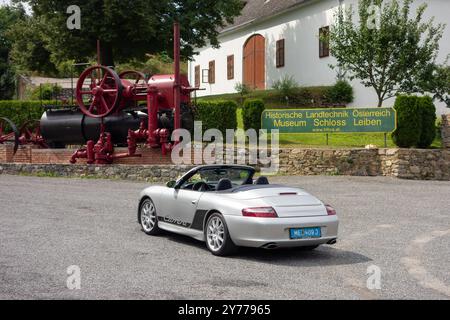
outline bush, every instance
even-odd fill
[[[436,130],[435,126],[436,122],[436,110],[435,106],[431,97],[427,96],[423,97],[417,97],[418,101],[418,105],[420,110],[422,123],[422,128],[419,140],[417,146],[421,148],[425,148],[429,147],[432,143],[436,136]]]
[[[333,86],[328,89],[326,93],[326,100],[333,104],[338,104],[345,105],[354,101],[353,89],[352,87],[347,81],[343,80],[338,80]]]
[[[272,88],[276,90],[281,96],[283,100],[287,98],[288,99],[290,100],[295,94],[297,88],[299,87],[293,76],[289,76],[285,75],[282,79],[278,80],[277,80],[272,84]]]
[[[243,105],[244,97],[250,93],[252,91],[249,86],[240,82],[237,82],[234,87],[235,91],[240,95],[239,107]]]
[[[240,82],[237,82],[234,87],[235,91],[243,97],[251,92],[251,90],[249,86]]]
[[[289,99],[289,108],[320,108],[333,106],[339,103],[327,100],[327,93],[331,86],[316,86],[312,87],[298,87],[292,90],[291,96]],[[264,103],[266,108],[286,108],[285,102],[285,97],[277,90],[269,89],[271,90],[254,90],[245,95],[245,99],[261,99]],[[230,94],[225,94],[201,97],[197,98],[200,101],[234,100],[238,104],[242,104],[242,96],[238,93],[234,93]]]
[[[402,95],[397,97],[395,103],[394,107],[397,111],[397,129],[393,132],[392,137],[395,144],[400,147],[411,147],[416,146],[421,148],[425,148],[430,146],[436,136],[436,110],[431,98],[426,96],[425,97],[409,96]]]
[[[408,148],[414,146],[419,142],[421,131],[422,122],[419,107],[417,101],[417,97],[413,96],[398,96],[395,101],[394,108],[397,112],[397,129],[393,132],[392,137],[393,141],[396,145],[400,147],[404,147]]]
[[[264,102],[260,99],[247,99],[244,103],[242,110],[242,116],[243,120],[244,130],[254,129],[258,132],[261,127],[261,115],[264,110]]]
[[[9,100],[0,101],[0,117],[5,117],[10,119],[19,128],[26,122],[30,120],[36,120],[40,119],[44,111],[42,106],[45,102],[37,101],[25,101]]]
[[[62,87],[58,85],[47,83],[33,89],[31,96],[32,100],[47,100],[56,99],[61,92],[62,91]]]
[[[237,127],[237,118],[236,114],[237,106],[236,102],[232,101],[222,100],[218,100],[216,101],[198,101],[196,106],[195,119],[197,121],[202,121],[203,127],[203,132],[207,131],[206,130],[214,128],[219,130],[225,135],[227,129],[231,129],[235,130]]]

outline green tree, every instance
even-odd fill
[[[355,22],[353,7],[349,6],[346,10],[340,5],[335,17],[335,21],[330,30],[329,36],[331,52],[337,61],[336,67],[345,71],[350,79],[358,79],[367,87],[373,87],[378,97],[378,104],[380,108],[385,100],[395,96],[399,93],[409,93],[421,91],[418,84],[422,83],[429,74],[428,70],[432,69],[439,49],[439,41],[442,36],[445,25],[441,24],[435,25],[432,19],[423,23],[423,15],[426,8],[426,4],[420,6],[413,15],[410,8],[412,0],[403,0],[402,5],[396,0],[387,1],[379,0],[359,0],[358,8],[359,22]]]
[[[27,73],[30,71],[36,71],[49,76],[56,76],[58,72],[56,65],[53,61],[52,55],[47,46],[47,42],[46,37],[47,27],[41,18],[37,18],[26,16],[19,21],[9,30],[8,35],[12,44],[11,53],[11,58],[15,65],[18,72]]]
[[[8,36],[9,29],[18,21],[25,16],[25,12],[22,6],[0,6],[0,100],[9,99],[13,97],[15,89],[15,71],[12,67],[10,61],[11,42]]]
[[[430,70],[431,74],[421,85],[423,92],[427,92],[433,94],[433,100],[438,100],[446,104],[447,107],[450,108],[450,66],[447,64],[448,58],[445,63],[436,65]]]
[[[51,53],[53,62],[57,64],[63,61],[69,60],[84,61],[95,56],[97,38],[101,41],[102,64],[112,65],[116,62],[126,62],[134,58],[143,59],[146,53],[154,54],[166,50],[170,54],[173,47],[172,25],[174,21],[179,21],[181,26],[182,48],[182,55],[189,58],[194,52],[194,47],[203,47],[208,40],[213,46],[218,46],[218,28],[224,26],[240,13],[243,4],[242,0],[161,0],[157,1],[139,0],[126,1],[122,0],[96,0],[84,1],[77,4],[81,11],[81,29],[68,30],[67,25],[67,19],[71,16],[67,12],[67,8],[75,3],[71,0],[26,0],[32,9],[34,18],[39,20],[46,29],[42,34],[46,49]]]

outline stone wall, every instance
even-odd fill
[[[300,149],[294,148],[292,149],[280,149],[280,154],[279,158],[280,166],[280,172],[283,174],[306,175],[319,175],[323,174],[334,175],[351,175],[374,176],[379,175],[379,162],[377,158],[378,149],[324,149],[316,148]]]
[[[345,175],[368,176],[390,176],[408,179],[421,179],[450,180],[450,149],[398,149],[394,148],[380,149],[334,149],[312,148],[305,149],[295,148],[285,148],[280,150],[279,159],[279,170],[280,174],[301,175]],[[12,155],[12,146],[0,146],[0,165],[4,173],[33,174],[64,176],[85,176],[154,181],[165,181],[169,178],[175,178],[189,166],[176,166],[172,164],[170,155],[162,156],[159,149],[142,149],[143,158],[135,158],[121,159],[112,165],[87,165],[81,161],[76,165],[71,165],[67,163],[72,150],[56,150],[34,149],[27,147],[21,147],[13,158]]]
[[[365,176],[391,176],[408,179],[417,179],[424,180],[428,179],[439,180],[450,180],[450,150],[432,149],[397,149],[393,148],[379,149],[317,149],[284,149],[280,150],[280,172],[283,174],[306,175],[342,175]]]
[[[442,142],[443,148],[450,149],[450,114],[445,114],[447,115],[442,115],[442,131],[441,129],[442,137]]]
[[[171,180],[175,180],[193,166],[157,165],[82,165],[58,164],[31,164],[9,163],[0,164],[0,174],[45,176],[54,177],[69,177],[92,178],[102,178],[128,180],[154,182],[164,183]]]

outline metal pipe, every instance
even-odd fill
[[[97,39],[97,64],[100,65],[101,65],[101,54],[100,41],[101,40]]]
[[[181,94],[180,89],[180,30],[180,26],[178,22],[174,22],[174,74],[175,78],[174,85],[174,105],[175,109],[174,120],[174,130],[181,128],[180,105],[180,99],[181,101],[180,94]],[[175,143],[179,142],[177,135],[175,138]]]
[[[158,93],[157,88],[149,87],[147,95],[148,118],[148,138],[147,143],[152,147],[158,146],[157,135],[156,137],[156,132],[158,128]]]

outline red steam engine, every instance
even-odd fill
[[[190,86],[186,76],[180,74],[180,34],[179,25],[174,23],[174,74],[150,76],[148,80],[143,73],[136,71],[126,71],[118,74],[111,68],[100,65],[89,67],[79,77],[75,91],[77,106],[62,109],[49,106],[42,116],[35,131],[26,133],[18,130],[11,124],[12,132],[3,135],[0,126],[0,143],[10,140],[14,141],[15,145],[31,143],[44,147],[59,148],[69,145],[86,144],[72,155],[70,162],[75,164],[77,159],[85,158],[89,164],[108,164],[119,158],[141,156],[136,153],[138,143],[143,143],[152,148],[161,148],[164,156],[178,141],[177,137],[172,135],[173,131],[180,128],[193,129],[193,113],[191,101],[191,93],[199,89]],[[114,153],[114,146],[127,146],[127,153]]]

